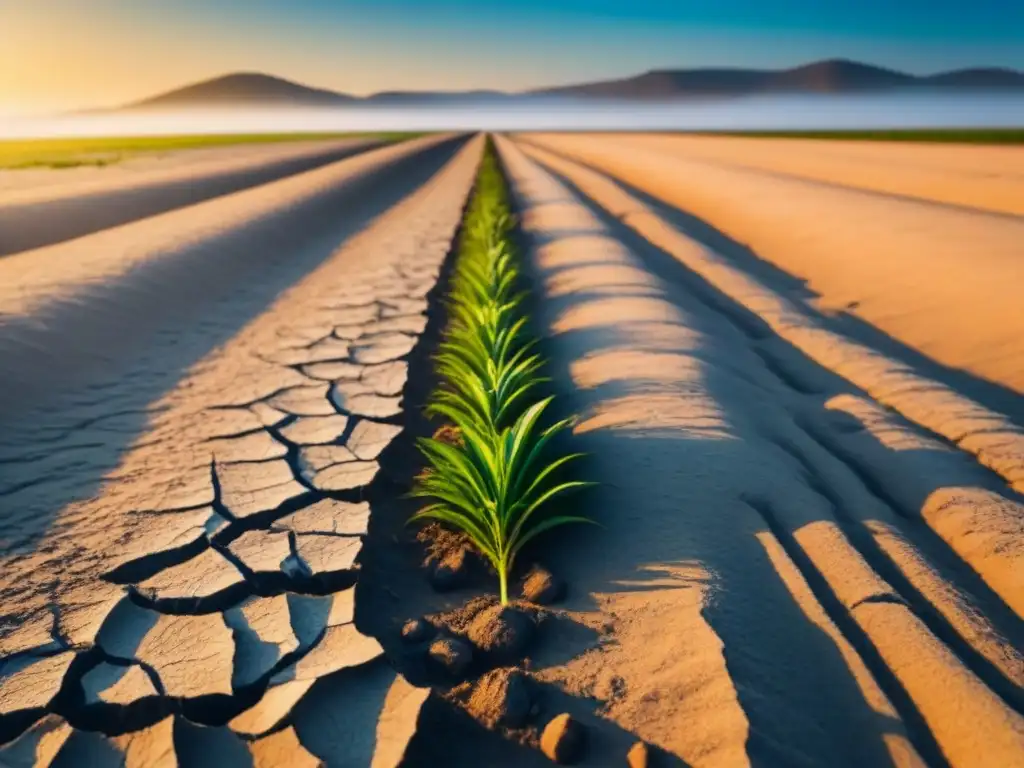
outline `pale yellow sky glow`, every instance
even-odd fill
[[[312,85],[361,94],[390,89],[516,87],[524,76],[544,83],[544,60],[514,70],[505,62],[478,56],[471,43],[462,49],[479,64],[469,69],[460,61],[445,62],[405,40],[323,40],[307,41],[285,30],[210,23],[189,25],[167,14],[158,20],[117,12],[84,8],[86,2],[43,8],[48,0],[0,1],[0,114],[23,113],[117,105],[231,71],[263,71]],[[432,66],[421,66],[426,58]]]

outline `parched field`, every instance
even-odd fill
[[[510,136],[445,136],[204,150],[204,158],[54,184],[42,178],[0,200],[0,766],[533,766],[561,762],[592,766],[1024,766],[1024,209],[1024,148],[693,136],[527,134]],[[517,219],[509,233],[515,282],[494,293],[496,307],[515,293],[543,373],[557,416],[577,419],[557,449],[585,453],[574,473],[596,483],[539,514],[589,517],[600,525],[558,526],[529,543],[511,570],[511,605],[494,620],[498,580],[473,543],[449,526],[407,524],[424,502],[407,493],[428,484],[415,440],[433,434],[464,453],[472,440],[426,408],[447,385],[436,353],[455,338],[467,285],[457,266],[471,247],[504,248],[480,223],[482,195],[505,195]],[[492,150],[501,165],[503,192],[477,171]]]

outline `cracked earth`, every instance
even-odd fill
[[[440,138],[372,151],[305,174],[47,248],[17,254],[0,262],[6,364],[52,369],[53,375],[15,388],[0,445],[0,500],[5,514],[0,543],[0,743],[0,763],[7,765],[286,765],[349,764],[389,738],[353,725],[325,741],[315,734],[325,709],[367,696],[360,706],[381,709],[392,684],[403,685],[384,661],[380,645],[354,628],[354,591],[375,485],[385,485],[378,457],[402,432],[406,359],[426,326],[428,304],[472,182],[482,142]],[[188,275],[179,264],[217,239],[236,248]],[[89,294],[104,332],[125,331],[92,338],[71,322]],[[41,356],[32,335],[63,336],[80,358]],[[283,221],[265,229],[270,203],[309,228],[282,236]],[[351,667],[375,679],[370,689],[336,675]],[[58,264],[87,253],[69,272],[54,272]],[[164,294],[147,310],[148,297]]]

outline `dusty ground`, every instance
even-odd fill
[[[766,140],[759,155],[748,140],[737,139],[737,160],[724,160],[726,138],[692,146],[693,139],[634,136],[575,136],[535,135],[527,138],[605,171],[667,205],[666,218],[715,244],[718,250],[759,278],[771,279],[789,296],[829,312],[843,312],[845,334],[905,358],[934,377],[940,374],[934,363],[948,367],[956,389],[1016,411],[1018,425],[1024,422],[1020,396],[1024,391],[1024,349],[1019,343],[1021,318],[1018,288],[1024,278],[1024,221],[1019,214],[995,213],[981,192],[991,187],[965,182],[985,178],[1002,162],[1003,170],[992,188],[1006,188],[1000,199],[1019,205],[1024,148],[950,147],[945,160],[940,148],[869,144],[834,149],[790,148],[785,140]],[[916,174],[927,172],[935,181],[915,186]],[[955,190],[957,204],[950,204],[950,189]]]
[[[462,604],[493,587],[486,575],[446,594],[430,588],[403,493],[416,466],[412,438],[434,428],[419,411],[433,383],[430,354],[443,322],[444,265],[481,148],[480,139],[430,138],[377,149],[273,181],[0,259],[0,766],[526,766],[550,764],[538,748],[540,727],[564,711],[586,727],[585,766],[625,766],[627,752],[644,739],[660,766],[1024,766],[1024,406],[1021,401],[1024,320],[1011,306],[1019,276],[1018,157],[962,148],[791,143],[643,136],[535,136],[498,139],[517,208],[534,312],[561,411],[581,414],[575,438],[600,486],[577,500],[604,528],[563,530],[531,554],[569,582],[568,599],[546,612],[526,663],[531,702],[525,727],[494,728],[494,690],[451,685],[399,636],[405,620],[421,615],[471,621]]]
[[[569,614],[602,636],[596,647],[539,674],[574,694],[597,696],[600,715],[695,765],[1024,765],[1021,545],[1024,509],[1006,481],[1020,483],[1020,451],[990,462],[1003,478],[978,465],[979,441],[998,432],[1000,445],[1011,445],[1020,431],[1010,418],[993,412],[985,424],[964,417],[989,411],[844,332],[772,273],[711,249],[679,221],[630,188],[648,189],[667,201],[732,194],[718,225],[757,216],[768,234],[768,213],[789,206],[788,243],[804,243],[797,255],[823,275],[846,269],[849,290],[894,290],[881,279],[892,268],[909,301],[919,299],[893,259],[861,259],[850,268],[848,251],[814,250],[819,232],[840,231],[863,218],[848,205],[825,209],[827,200],[794,197],[782,181],[753,174],[747,191],[739,171],[700,170],[683,150],[656,153],[638,138],[530,136],[522,145],[502,143],[542,299],[542,321],[561,369],[568,409],[582,413],[580,444],[591,451],[603,486],[590,508],[611,531],[582,533],[555,555],[574,587]],[[922,278],[917,328],[937,319],[929,289],[943,273],[935,268]],[[981,248],[947,278],[952,286],[974,265],[1004,264]],[[874,224],[878,250],[887,249],[900,209]],[[1006,315],[991,333],[1019,337],[1024,320]],[[911,422],[957,432],[963,451]],[[984,220],[997,240],[1017,221]],[[612,178],[560,155],[615,171]],[[1010,263],[1002,295],[1011,294]],[[900,252],[907,261],[931,254]]]
[[[695,160],[706,160],[734,167],[755,169],[845,187],[999,213],[1024,215],[1024,203],[1019,192],[1024,181],[1024,147],[962,144],[917,144],[909,142],[837,141],[783,139],[779,140],[652,135],[636,138],[637,145]]]
[[[122,163],[102,167],[34,170],[0,170],[0,256],[64,241],[318,168],[382,143],[372,138],[183,150],[127,159]]]
[[[302,155],[351,143],[350,139],[316,139],[266,143],[254,143],[161,150],[149,150],[121,156],[117,161],[102,166],[84,165],[58,169],[43,167],[0,169],[0,199],[6,202],[71,196],[106,185],[121,185],[161,174],[185,175],[194,178],[210,169],[230,164],[258,163]]]

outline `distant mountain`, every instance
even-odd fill
[[[680,70],[656,70],[628,78],[543,89],[535,92],[550,95],[628,99],[673,99],[693,97],[719,97],[777,93],[817,93],[832,94],[930,88],[969,90],[1007,88],[1024,90],[1024,73],[1003,69],[973,69],[953,71],[931,76],[918,76],[852,61],[836,59],[816,62],[790,69],[766,70],[732,68]]]
[[[186,86],[128,105],[129,109],[150,108],[171,108],[191,106],[203,106],[207,107],[267,105],[280,106],[325,106],[342,104],[354,101],[354,97],[328,90],[309,87],[284,79],[260,73],[233,73]]]
[[[974,68],[941,73],[927,78],[928,83],[938,86],[942,86],[983,89],[1020,88],[1024,83],[1024,73],[1002,68]]]
[[[487,90],[453,92],[401,91],[384,92],[362,97],[307,86],[262,73],[236,73],[193,84],[128,105],[127,109],[242,106],[335,106],[354,103],[368,105],[421,105],[494,103],[531,97],[563,97],[644,100],[663,100],[705,97],[730,97],[778,93],[807,93],[832,94],[937,88],[959,90],[1024,89],[1024,73],[1008,69],[982,68],[958,70],[927,76],[918,76],[848,60],[836,59],[816,62],[789,69],[765,70],[734,68],[714,68],[679,70],[654,70],[628,78],[538,89],[516,94]]]

